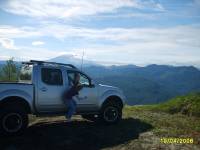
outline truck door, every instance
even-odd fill
[[[62,95],[64,88],[63,74],[61,69],[57,68],[41,67],[41,69],[39,69],[39,74],[37,91],[37,97],[36,101],[37,105],[37,108],[39,112],[58,112],[63,111],[64,107],[62,99]]]
[[[77,111],[89,111],[96,110],[97,102],[97,89],[95,87],[91,87],[90,85],[90,81],[89,77],[81,72],[72,70],[67,70],[68,78],[69,85],[72,85],[74,80],[75,75],[77,72],[80,76],[80,83],[83,87],[79,92],[78,98],[74,97],[74,98],[77,103]]]

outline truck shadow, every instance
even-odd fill
[[[28,128],[24,135],[20,136],[0,139],[1,143],[1,149],[13,148],[22,150],[33,149],[75,149],[85,149],[90,150],[88,149],[95,150],[116,146],[121,144],[125,144],[127,142],[131,140],[137,139],[140,133],[145,132],[153,128],[151,125],[141,121],[138,119],[128,118],[122,120],[119,124],[115,125],[110,125],[108,126],[87,121],[83,120],[84,121],[74,121],[69,123],[63,122],[65,121],[47,122],[37,123],[33,125]]]

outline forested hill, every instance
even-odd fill
[[[135,104],[146,104],[159,103],[171,98],[175,96],[187,94],[187,93],[200,91],[200,72],[197,68],[190,66],[184,66],[178,67],[163,65],[151,65],[144,67],[140,67],[132,65],[128,65],[126,66],[113,66],[109,67],[97,66],[92,66],[84,68],[84,71],[93,77],[96,81],[104,84],[108,84],[116,86],[121,88],[124,92],[128,100],[128,104],[132,105]]]

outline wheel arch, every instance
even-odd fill
[[[116,103],[121,107],[119,108],[123,108],[124,104],[123,106],[123,101],[122,100],[119,96],[115,95],[112,95],[108,96],[102,104],[101,107],[105,106],[107,103]]]
[[[25,112],[29,114],[30,112],[31,114],[31,108],[29,104],[24,98],[17,96],[10,96],[8,97],[7,97],[1,100],[0,103],[0,110],[1,110],[5,107],[13,106],[16,107],[20,107],[25,110]]]

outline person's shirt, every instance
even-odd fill
[[[64,99],[67,100],[72,99],[73,96],[78,95],[78,92],[75,86],[71,86],[69,89],[65,90],[64,95]]]
[[[77,86],[74,85],[72,86],[68,89],[64,91],[64,98],[63,96],[64,100],[69,100],[73,98],[71,97],[78,95],[80,90],[82,89],[82,86],[80,85],[75,85]]]

